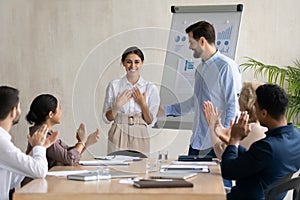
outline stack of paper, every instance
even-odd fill
[[[95,156],[94,158],[98,160],[107,160],[122,161],[138,161],[142,159],[140,157],[136,157],[121,155],[115,155],[113,156]]]
[[[77,174],[89,172],[88,170],[70,170],[66,171],[48,171],[47,176],[66,176],[72,174]]]
[[[79,164],[87,166],[105,166],[122,165],[129,165],[129,163],[124,161],[125,160],[90,160],[86,161],[79,161]]]

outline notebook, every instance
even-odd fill
[[[155,179],[187,179],[193,177],[197,175],[197,173],[193,173],[177,172],[158,172],[153,174],[152,175],[151,173],[150,178]]]
[[[183,180],[165,180],[167,181],[159,180],[161,181],[153,180],[140,180],[138,181],[134,181],[134,182],[133,186],[137,188],[165,188],[182,187],[193,187],[193,183]]]

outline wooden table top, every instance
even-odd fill
[[[219,165],[209,165],[210,173],[200,173],[196,176],[188,179],[186,179],[194,184],[194,188],[151,188],[143,189],[135,188],[131,185],[119,183],[120,179],[112,179],[108,181],[75,181],[69,180],[65,177],[48,176],[44,179],[36,179],[23,187],[24,188],[17,189],[14,195],[14,200],[32,200],[41,199],[45,200],[52,199],[58,200],[62,199],[83,200],[93,200],[106,199],[113,200],[118,199],[127,200],[143,200],[154,199],[165,200],[169,199],[176,200],[191,200],[195,199],[199,200],[203,199],[210,200],[226,199],[226,196],[223,184]],[[111,170],[119,170],[136,173],[138,176],[146,178],[148,176],[145,172],[145,160],[141,161],[136,161],[127,166],[110,166]],[[94,170],[98,167],[84,166],[77,165],[79,166],[58,166],[51,169],[51,171],[66,170]]]

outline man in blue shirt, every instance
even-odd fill
[[[238,103],[238,95],[242,87],[240,70],[238,65],[231,59],[221,54],[217,49],[215,45],[215,31],[213,26],[209,23],[205,21],[200,21],[186,28],[186,32],[188,35],[190,44],[189,48],[194,52],[193,57],[202,59],[202,63],[197,68],[195,74],[195,82],[193,96],[183,102],[165,106],[161,105],[159,112],[160,116],[164,115],[169,116],[179,116],[194,112],[193,134],[190,140],[189,155],[206,155],[211,151],[212,147],[209,131],[209,129],[202,111],[202,106],[204,101],[210,101],[221,110],[224,110],[221,119],[222,123],[225,127],[229,127],[231,121],[236,115],[239,110]]]
[[[292,124],[288,124],[285,115],[286,109],[288,105],[288,97],[284,90],[276,85],[266,84],[257,88],[256,92],[257,98],[255,106],[256,108],[256,114],[262,126],[266,126],[269,130],[265,132],[266,137],[252,144],[248,151],[238,143],[249,133],[248,116],[247,112],[242,113],[239,119],[236,119],[234,124],[231,128],[231,135],[229,141],[223,141],[228,145],[222,156],[222,176],[227,179],[236,180],[236,186],[232,188],[230,193],[226,195],[228,200],[250,199],[257,200],[264,199],[264,195],[263,191],[271,184],[289,174],[297,171],[300,167],[300,134],[298,130],[294,128]],[[281,199],[286,195],[282,195]]]

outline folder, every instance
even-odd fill
[[[161,179],[163,180],[143,180],[135,181],[133,185],[134,187],[139,188],[168,188],[185,187],[193,187],[193,183],[183,180],[165,180]]]

